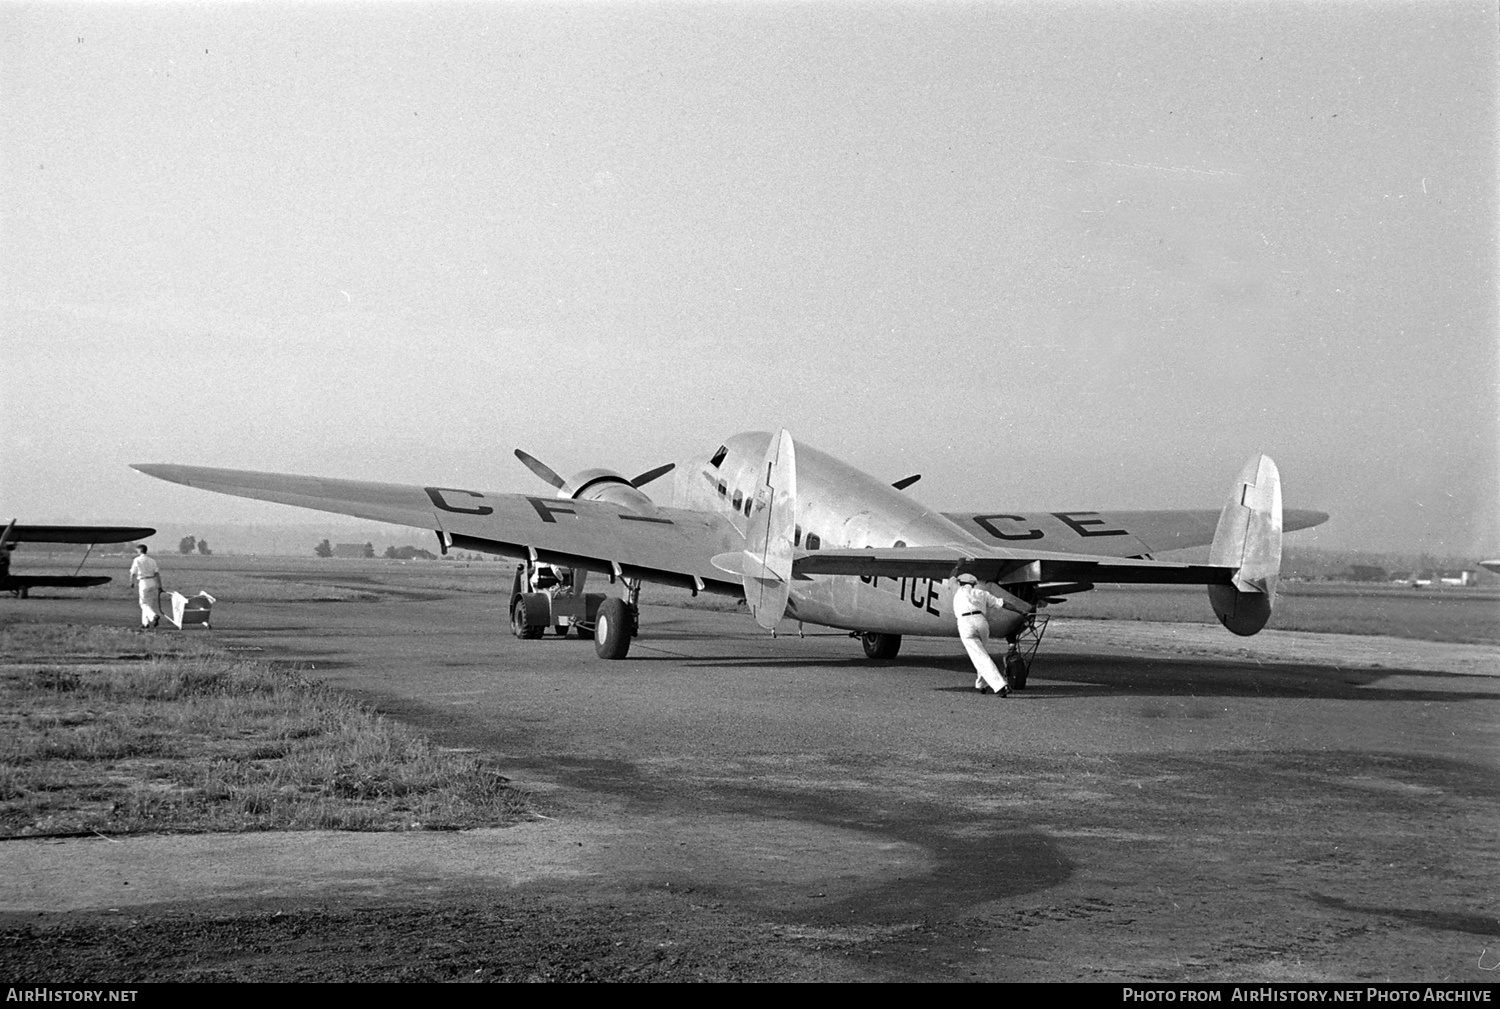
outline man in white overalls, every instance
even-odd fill
[[[158,608],[161,589],[161,582],[158,563],[148,556],[148,548],[143,543],[137,547],[139,553],[131,565],[130,571],[132,583],[138,587],[138,598],[141,610],[143,628],[153,628],[158,625],[160,618]]]
[[[975,689],[983,693],[993,693],[1002,697],[1009,695],[1009,687],[987,650],[989,631],[989,612],[1004,610],[1004,604],[999,598],[978,587],[976,575],[965,573],[958,576],[953,598],[953,607],[961,640],[976,669]]]

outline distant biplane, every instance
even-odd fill
[[[128,542],[147,538],[155,534],[155,529],[144,527],[77,525],[20,525],[13,519],[0,535],[0,592],[9,592],[20,598],[27,598],[30,589],[42,587],[65,588],[80,588],[108,584],[112,579],[108,576],[82,576],[78,574],[94,544]],[[11,550],[20,542],[88,545],[74,575],[15,575],[10,572]]]

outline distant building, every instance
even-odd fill
[[[1455,571],[1436,571],[1436,579],[1440,585],[1449,586],[1468,586],[1474,583],[1477,572],[1470,570],[1459,570]]]
[[[1449,587],[1466,587],[1474,584],[1477,577],[1477,571],[1471,570],[1429,570],[1417,573],[1411,583],[1417,587],[1425,587],[1433,585]]]

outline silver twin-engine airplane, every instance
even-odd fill
[[[630,480],[610,470],[585,470],[568,481],[519,449],[516,456],[559,491],[553,498],[435,486],[421,487],[176,465],[143,464],[133,467],[154,477],[212,491],[436,531],[441,546],[517,557],[574,571],[578,585],[588,570],[625,583],[625,598],[599,596],[576,626],[592,632],[601,658],[624,658],[637,625],[636,597],[642,580],[744,597],[758,624],[774,631],[783,618],[846,630],[861,638],[869,658],[893,659],[904,635],[957,637],[951,601],[956,576],[972,572],[1006,607],[990,618],[992,635],[1008,640],[1013,656],[1019,636],[1037,628],[1038,609],[1101,583],[1203,584],[1220,622],[1236,635],[1254,635],[1268,622],[1277,589],[1283,532],[1316,526],[1329,516],[1315,511],[1283,511],[1278,470],[1264,454],[1246,463],[1221,511],[1065,511],[1029,514],[1003,508],[940,514],[904,492],[918,477],[887,483],[781,433],[738,433],[709,455],[659,467]],[[1154,561],[1155,553],[1211,544],[1209,564]],[[671,491],[654,501],[641,487],[672,471]],[[511,613],[527,602],[518,576]]]

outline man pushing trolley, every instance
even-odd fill
[[[159,603],[162,586],[159,567],[156,561],[148,556],[147,545],[141,544],[137,546],[138,554],[130,568],[131,581],[137,588],[141,615],[142,627],[146,629],[155,628],[160,622]]]
[[[1010,687],[988,652],[989,618],[991,612],[997,613],[1005,608],[1006,604],[1002,599],[979,587],[977,577],[969,572],[958,575],[953,598],[953,607],[961,640],[976,669],[975,689],[982,693],[991,693],[1003,697],[1009,695]]]

